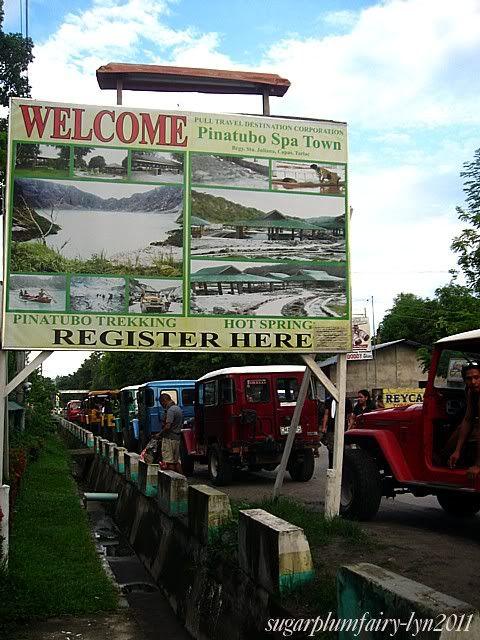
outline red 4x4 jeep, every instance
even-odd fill
[[[449,468],[445,444],[462,420],[466,407],[466,397],[463,383],[450,387],[446,381],[448,365],[451,359],[462,359],[466,362],[480,362],[480,329],[443,338],[436,342],[423,403],[392,409],[379,410],[357,417],[356,427],[345,433],[345,447],[341,503],[341,514],[354,518],[364,520],[373,518],[377,514],[382,496],[391,497],[403,493],[409,493],[419,497],[435,495],[442,508],[450,514],[460,516],[472,515],[480,510],[480,476],[471,481],[467,476],[467,468],[474,463],[478,435],[478,424],[473,425],[470,436],[464,447],[464,455],[454,469]]]

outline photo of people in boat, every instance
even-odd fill
[[[316,162],[300,162],[281,160],[272,160],[272,188],[278,191],[282,191],[316,193],[327,195],[345,195],[345,173],[346,165],[342,164],[324,163],[320,161]]]
[[[89,312],[110,312],[115,313],[124,312],[126,308],[126,282],[125,278],[113,277],[85,276],[72,276],[70,283],[70,309],[74,311]]]
[[[66,311],[66,276],[58,276],[19,274],[11,274],[9,281],[9,293],[8,302],[9,310],[50,311]]]

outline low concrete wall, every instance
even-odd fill
[[[94,491],[117,492],[119,496],[112,515],[149,572],[165,594],[174,610],[193,637],[202,640],[249,640],[260,637],[269,618],[292,617],[291,613],[284,609],[275,595],[267,591],[241,570],[235,560],[219,562],[215,550],[207,545],[188,528],[188,515],[168,516],[160,507],[162,496],[150,497],[143,494],[136,483],[128,481],[103,459],[95,456],[88,478],[89,487]],[[172,510],[171,506],[164,506],[165,510]],[[273,638],[271,633],[265,637]],[[165,483],[164,478],[159,487]]]
[[[337,575],[337,602],[338,640],[345,640],[360,636],[363,640],[376,640],[381,637],[393,637],[399,640],[415,637],[424,640],[444,640],[456,638],[467,640],[480,639],[480,616],[473,606],[434,590],[424,585],[369,563],[360,563],[341,568]]]

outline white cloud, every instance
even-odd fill
[[[390,0],[361,11],[353,27],[348,33],[316,39],[288,39],[271,46],[265,62],[290,79],[293,86],[281,106],[296,114],[307,108],[308,115],[343,120],[373,129],[438,124],[454,124],[480,121],[480,98],[477,90],[478,60],[480,53],[480,3],[476,0],[462,0],[461,4],[424,0]],[[457,89],[452,92],[452,81]]]
[[[326,13],[321,16],[321,20],[326,24],[332,27],[351,27],[356,21],[358,17],[358,13],[354,11],[348,10],[339,10]]]

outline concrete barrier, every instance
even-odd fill
[[[314,575],[312,559],[308,542],[302,529],[261,509],[240,510],[239,525],[239,563],[241,568],[253,579],[271,593],[283,593],[293,589],[313,579]]]
[[[137,484],[138,480],[138,468],[139,454],[132,452],[126,452],[124,456],[125,468],[125,475],[127,480],[132,483]]]
[[[86,446],[93,449],[94,447],[94,437],[91,431],[86,431]]]
[[[94,436],[94,450],[97,455],[101,456],[101,440],[100,436]]]
[[[159,470],[157,482],[158,487],[157,494],[157,498],[158,504],[162,512],[169,516],[182,515],[188,513],[188,483],[186,477],[173,471],[168,470],[166,471]]]
[[[190,532],[204,544],[213,541],[217,536],[219,527],[228,522],[232,518],[230,503],[227,495],[207,485],[193,485],[188,488],[188,515]]]
[[[364,640],[376,640],[380,637],[410,638],[415,637],[425,640],[444,640],[456,638],[467,640],[478,640],[480,636],[480,615],[473,606],[436,591],[429,587],[369,563],[359,563],[341,568],[337,575],[337,624],[344,625],[344,629],[338,626],[338,640],[349,640],[354,637],[360,637]],[[400,632],[394,633],[393,623],[388,620],[396,620],[401,623]]]
[[[108,463],[112,466],[114,465],[114,450],[116,446],[116,444],[112,442],[108,441],[106,447],[106,459]]]
[[[99,453],[102,459],[107,459],[108,451],[107,453],[107,448],[108,440],[104,438],[100,438],[100,446]]]
[[[124,447],[115,446],[114,451],[114,468],[121,474],[125,474],[125,461],[124,457],[128,450]]]
[[[145,495],[149,497],[155,497],[157,494],[157,480],[159,465],[157,464],[151,464],[139,459],[138,464],[138,486],[140,491]]]

